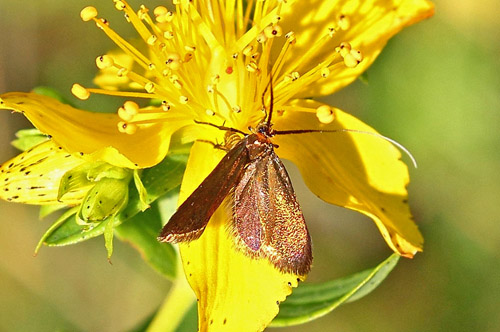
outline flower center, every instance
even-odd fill
[[[245,130],[250,126],[256,126],[265,116],[264,108],[271,103],[269,90],[270,80],[274,91],[274,107],[280,115],[287,109],[286,103],[307,86],[322,78],[328,77],[333,69],[343,66],[354,68],[362,59],[361,51],[355,49],[347,42],[339,41],[335,50],[325,55],[320,52],[336,37],[338,31],[346,31],[351,26],[347,15],[339,15],[335,25],[331,27],[302,54],[297,54],[293,50],[297,40],[294,31],[289,31],[283,36],[280,14],[287,1],[248,1],[246,7],[241,0],[235,2],[234,8],[223,8],[224,3],[216,1],[201,1],[174,0],[175,12],[161,6],[154,8],[152,17],[144,5],[136,12],[123,0],[114,0],[116,9],[124,12],[125,17],[136,29],[142,40],[141,47],[123,39],[110,26],[106,19],[98,18],[98,11],[93,7],[88,7],[81,11],[81,18],[85,21],[94,21],[121,50],[120,56],[111,53],[97,57],[96,64],[101,71],[100,77],[113,78],[114,83],[100,84],[103,88],[85,88],[75,83],[72,90],[79,99],[86,99],[93,93],[154,100],[149,107],[140,108],[136,102],[128,101],[117,111],[120,118],[117,129],[127,134],[133,134],[142,126],[172,119],[170,113],[174,112],[201,122],[210,122]],[[329,116],[317,115],[321,122],[331,121]],[[317,62],[313,65],[303,65],[312,63],[312,59]]]

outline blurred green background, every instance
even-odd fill
[[[419,163],[419,169],[411,169],[410,204],[426,240],[425,251],[412,260],[402,260],[385,282],[369,296],[357,302],[343,306],[326,317],[303,326],[280,330],[287,331],[500,331],[500,259],[499,167],[500,163],[500,22],[497,18],[500,8],[498,0],[472,1],[436,0],[436,16],[407,29],[392,40],[377,61],[368,71],[368,85],[359,81],[329,99],[330,103],[356,115],[384,134],[401,142],[412,151]],[[102,238],[66,248],[43,248],[37,257],[33,257],[34,246],[50,222],[37,219],[37,208],[0,202],[0,331],[126,331],[138,323],[160,304],[170,284],[144,263],[137,252],[127,245],[117,241],[111,266],[107,261]],[[71,98],[69,90],[74,81],[88,86],[95,72],[94,58],[112,47],[111,42],[92,24],[84,24],[79,18],[79,10],[89,4],[95,5],[123,35],[133,36],[131,29],[113,8],[112,1],[72,1],[40,0],[28,2],[0,0],[0,91],[28,91],[38,85],[52,86]],[[340,277],[375,265],[391,254],[374,224],[363,216],[322,203],[305,188],[293,165],[287,163],[313,238],[315,259],[309,281],[320,281]],[[31,126],[22,116],[0,111],[0,161],[5,161],[17,153],[9,144],[17,130]],[[95,98],[93,103],[76,102],[82,108],[116,108],[117,101],[112,98]],[[163,2],[156,0],[147,2],[150,9]],[[128,1],[137,7],[140,1]]]

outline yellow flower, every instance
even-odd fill
[[[394,0],[374,1],[340,0],[332,1],[262,0],[236,1],[174,0],[175,10],[160,6],[150,12],[144,5],[136,12],[124,1],[114,0],[115,6],[136,29],[142,39],[137,43],[127,42],[114,31],[107,20],[99,17],[96,8],[88,7],[81,12],[83,21],[92,21],[114,41],[120,50],[97,57],[96,63],[101,71],[94,82],[101,88],[85,88],[75,83],[73,93],[83,100],[95,93],[153,100],[155,106],[140,107],[133,101],[126,102],[115,114],[98,114],[78,110],[45,97],[32,94],[12,93],[0,96],[3,108],[22,112],[43,132],[52,135],[53,140],[67,151],[81,153],[85,160],[102,160],[117,166],[132,168],[150,167],[161,161],[168,151],[174,133],[184,141],[194,141],[180,193],[180,203],[191,194],[224,156],[224,152],[205,142],[224,143],[226,132],[194,121],[208,122],[248,132],[249,127],[255,128],[266,116],[263,107],[271,102],[269,84],[272,76],[273,101],[273,128],[280,130],[332,130],[345,129],[375,133],[372,128],[338,109],[306,98],[331,94],[354,80],[370,66],[388,40],[404,27],[432,15],[434,6],[426,0]],[[373,219],[389,246],[398,253],[409,258],[422,249],[422,237],[412,220],[407,201],[408,172],[397,149],[387,141],[370,135],[348,132],[340,134],[317,133],[277,136],[273,138],[278,156],[292,161],[298,166],[306,183],[313,192],[325,201],[361,212]],[[233,240],[225,230],[230,217],[223,208],[214,213],[203,234],[199,239],[180,246],[185,274],[198,299],[200,331],[259,331],[264,329],[278,312],[279,305],[304,276],[280,272],[268,260],[251,258],[234,248]]]

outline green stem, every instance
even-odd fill
[[[177,265],[177,276],[168,295],[154,318],[148,327],[147,332],[175,332],[180,323],[187,312],[191,307],[195,301],[195,296],[185,277],[181,261],[178,258]]]

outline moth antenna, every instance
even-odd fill
[[[340,129],[338,130],[289,130],[281,131],[277,130],[273,131],[273,135],[294,134],[300,134],[316,132],[319,133],[338,133],[347,132],[368,135],[383,139],[393,144],[406,154],[410,159],[414,167],[418,169],[416,158],[412,155],[410,151],[400,143],[386,136],[376,133],[365,131],[353,129]]]
[[[400,143],[386,136],[376,133],[370,132],[351,129],[343,129],[342,131],[369,135],[383,139],[395,145],[409,157],[414,167],[415,168],[419,168],[418,167],[416,159],[407,148]]]
[[[274,100],[273,85],[273,81],[272,70],[270,73],[270,80],[269,84],[270,90],[270,108],[267,120],[267,127],[269,131],[271,127],[271,121],[273,112]]]
[[[222,126],[217,125],[212,123],[194,120],[195,123],[198,124],[211,126],[224,131],[233,132],[241,134],[245,136],[249,134],[235,128],[229,127],[224,126],[225,122],[225,120]]]

